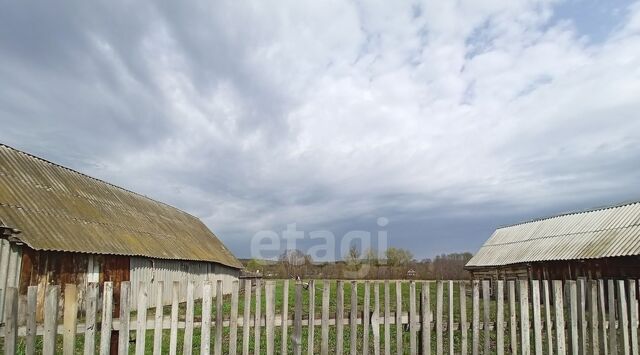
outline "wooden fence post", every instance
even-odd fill
[[[274,287],[274,281],[267,281],[265,287],[265,307],[266,325],[265,329],[266,333],[266,353],[269,355],[274,355],[274,339],[275,317],[275,310]]]
[[[329,322],[330,288],[330,280],[324,280],[323,283],[322,304],[321,325],[321,355],[328,355],[329,351],[328,347],[329,335]],[[284,351],[283,354],[287,354]]]
[[[607,320],[606,307],[605,303],[606,301],[604,280],[598,280],[599,301],[600,315],[600,342],[599,340],[601,353],[604,355],[608,355],[609,351],[607,337]]]
[[[540,293],[539,280],[532,280],[532,300],[533,320],[535,352],[536,355],[543,355],[543,346],[542,329],[541,314],[540,303],[541,305]]]
[[[363,354],[369,354],[369,331],[371,319],[370,306],[370,281],[366,280],[364,284],[363,314]]]
[[[60,293],[60,286],[54,285],[48,285],[46,288],[46,292],[44,310],[44,324],[43,347],[43,355],[54,355],[56,350],[56,342],[58,319],[58,304]]]
[[[87,286],[87,292],[85,306],[85,325],[86,327],[84,337],[84,354],[88,355],[95,354],[95,344],[96,322],[97,305],[98,295],[98,283],[89,283]]]
[[[622,348],[624,355],[630,355],[629,329],[628,316],[629,311],[627,305],[625,286],[625,280],[617,280],[617,284],[619,299],[618,298],[619,321],[619,327],[621,331],[621,338],[622,344],[619,344]]]
[[[36,335],[37,331],[36,318],[37,300],[38,286],[29,286],[27,290],[27,315],[26,324],[25,355],[31,355],[35,354]]]
[[[443,354],[443,281],[439,279],[436,283],[436,354]]]
[[[587,295],[585,283],[587,281],[583,278],[579,278],[577,281],[578,303],[578,326],[580,335],[579,344],[579,354],[587,354],[587,346],[588,334],[587,330],[586,307],[586,303]]]
[[[136,309],[137,313],[136,322],[136,347],[135,351],[136,355],[145,355],[145,346],[147,311],[148,296],[147,291],[147,284],[143,282],[139,282],[139,287],[137,307]]]
[[[374,281],[373,285],[374,289],[374,295],[373,314],[371,323],[372,323],[373,342],[374,350],[374,355],[380,355],[380,303],[379,286],[379,282]]]
[[[11,287],[6,288],[4,303],[5,301],[5,323],[4,346],[5,354],[16,354],[17,352],[18,317],[18,292],[17,288]],[[57,306],[55,310],[57,313]]]
[[[211,341],[210,334],[212,323],[211,325],[212,303],[212,283],[208,280],[204,280],[202,283],[202,303],[201,322],[200,345],[201,355],[209,355],[210,351]],[[216,309],[216,313],[220,310]]]
[[[569,300],[570,322],[570,329],[571,351],[572,354],[579,354],[579,343],[578,320],[578,313],[577,286],[575,280],[568,280],[567,285],[569,289]]]
[[[497,304],[496,309],[496,345],[497,355],[504,355],[504,280],[497,280],[496,293]],[[467,354],[464,351],[463,354]]]
[[[484,334],[483,332],[484,344],[484,354],[489,355],[490,351],[491,338],[490,327],[490,284],[489,280],[483,280],[482,283],[483,315],[484,315],[483,322],[483,326]]]
[[[288,314],[289,294],[289,280],[285,279],[283,283],[283,302],[281,316],[282,327],[281,354],[284,355],[288,354],[288,324],[289,318]],[[327,284],[328,280],[324,280],[324,284]],[[328,313],[328,307],[327,310]],[[328,320],[328,314],[327,317]],[[328,332],[327,335],[328,338]]]
[[[403,346],[402,342],[403,338],[402,321],[402,285],[401,281],[395,281],[396,301],[396,311],[395,315],[396,329],[396,351],[397,355],[403,355]]]
[[[509,322],[510,334],[510,346],[512,354],[517,354],[517,326],[516,307],[515,284],[515,280],[508,280],[509,304],[509,312],[510,318]]]
[[[454,306],[453,285],[453,281],[450,280],[448,283],[448,322],[449,344],[449,354],[454,355],[454,346],[455,342],[454,337]]]
[[[608,338],[609,342],[609,351],[613,354],[618,354],[618,348],[617,337],[615,311],[616,307],[615,298],[615,285],[614,280],[610,279],[607,284],[608,292],[608,320],[609,334]]]
[[[552,329],[551,306],[551,295],[550,280],[543,280],[544,301],[545,305],[545,323],[547,339],[547,344],[548,354],[553,354],[553,334]]]
[[[357,281],[353,280],[351,283],[351,289],[350,287],[351,295],[350,323],[350,332],[349,336],[350,340],[350,354],[355,355],[357,352],[357,291]]]
[[[237,355],[237,341],[238,319],[238,314],[239,292],[239,281],[237,280],[232,281],[231,304],[230,319],[229,342],[229,355]]]
[[[103,298],[102,311],[100,343],[100,355],[107,355],[110,353],[112,325],[113,311],[113,282],[104,282],[103,287]]]
[[[314,355],[315,329],[315,281],[310,279],[308,284],[309,294],[309,301],[308,324],[308,355]]]
[[[178,320],[180,288],[180,281],[174,281],[172,285],[172,305],[171,309],[170,332],[170,345],[169,349],[170,355],[176,355],[177,351],[178,325]]]
[[[123,281],[120,285],[120,301],[119,324],[118,354],[129,354],[129,332],[130,310],[129,294],[130,294],[130,281]]]
[[[472,355],[478,355],[479,353],[479,304],[479,280],[473,280],[472,287]],[[440,354],[440,352],[437,353]]]
[[[638,309],[637,290],[636,281],[632,279],[628,280],[629,286],[629,301],[630,331],[631,353],[634,355],[639,355],[638,332]]]
[[[425,355],[431,354],[431,319],[432,321],[430,306],[430,287],[431,283],[427,281],[422,283],[421,294],[421,344],[422,354]]]
[[[293,353],[296,355],[300,355],[302,348],[302,285],[300,282],[296,282],[295,293],[294,323],[294,333],[292,338],[293,348]]]
[[[410,354],[417,354],[417,329],[418,323],[416,309],[416,286],[415,281],[411,280],[409,284],[409,319],[410,341]]]
[[[556,340],[557,348],[556,353],[559,355],[566,355],[565,344],[565,330],[564,315],[563,292],[563,286],[561,280],[554,280],[553,282],[555,317]]]
[[[521,343],[522,355],[526,355],[530,354],[529,315],[529,303],[528,280],[520,280],[520,310],[521,332]]]
[[[344,301],[344,289],[342,280],[337,280],[336,311],[336,354],[340,355],[343,354],[343,335]]]
[[[262,297],[261,296],[262,290],[261,279],[256,279],[255,313],[254,322],[254,355],[261,355],[260,347],[261,349],[261,321],[262,317],[261,312]]]
[[[223,342],[222,336],[223,330],[223,315],[224,311],[223,302],[223,280],[219,279],[216,282],[216,317],[215,321],[216,325],[215,332],[215,338],[214,351],[215,355],[221,355]]]
[[[460,321],[461,341],[460,339],[461,347],[461,354],[466,355],[468,354],[468,334],[467,313],[466,290],[466,282],[461,280],[459,289],[460,307]]]
[[[589,284],[590,292],[590,300],[589,305],[591,333],[591,353],[594,355],[598,355],[600,350],[599,339],[599,329],[598,306],[598,280],[591,280]]]
[[[66,284],[64,291],[64,299],[63,322],[64,329],[63,334],[63,354],[67,355],[71,355],[75,354],[75,345],[77,325],[78,306],[77,289],[76,284]],[[88,308],[86,313],[89,313]],[[84,353],[87,353],[86,348]],[[87,341],[85,338],[85,345]]]
[[[186,302],[185,321],[185,325],[183,345],[183,355],[192,355],[193,345],[193,334],[194,312],[194,281],[188,281],[186,291]]]
[[[252,282],[250,278],[244,281],[244,298],[243,321],[243,332],[242,355],[249,355],[250,330],[249,326],[251,311],[251,302]]]
[[[163,302],[164,282],[159,280],[156,284],[156,290],[155,313],[154,332],[153,355],[161,355],[162,351],[163,322]],[[104,311],[103,314],[104,317]]]
[[[385,279],[384,284],[384,355],[390,355],[391,351],[390,336],[390,321],[391,317],[390,312],[390,296],[389,281]]]

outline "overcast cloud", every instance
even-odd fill
[[[376,218],[387,217],[390,245],[411,249],[418,258],[454,251],[475,251],[497,226],[550,214],[640,198],[640,2],[617,1],[429,1],[425,2],[355,1],[194,1],[136,2],[111,0],[100,2],[62,2],[0,1],[0,138],[2,142],[176,206],[200,217],[239,257],[248,257],[250,238],[260,230],[280,231],[292,222],[304,231],[327,229],[339,235],[354,229],[377,230]]]

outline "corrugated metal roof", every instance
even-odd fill
[[[572,213],[514,225],[497,229],[468,263],[466,267],[478,267],[497,266],[529,262],[561,260],[588,259],[621,256],[640,255],[640,201],[583,212]]]
[[[241,269],[241,264],[207,227],[197,218],[187,213],[168,205],[36,157],[7,146],[0,144],[0,219],[7,225],[23,231],[17,237],[35,250],[66,251],[105,254],[145,256],[166,259],[195,260],[216,262]]]

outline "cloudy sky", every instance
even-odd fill
[[[640,198],[640,2],[583,0],[553,1],[276,1],[166,1],[40,2],[0,0],[0,141],[12,146],[176,206],[200,217],[239,257],[249,257],[251,238],[261,230],[279,232],[294,222],[300,231],[327,230],[341,236],[350,230],[389,231],[389,245],[411,249],[418,259],[452,251],[475,251],[496,227],[535,217]],[[389,219],[385,228],[375,224],[378,217]],[[313,245],[308,239],[300,247]]]

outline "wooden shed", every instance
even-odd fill
[[[581,277],[592,279],[599,278],[640,278],[640,202],[631,202],[618,205],[571,213],[526,222],[497,229],[493,234],[465,266],[475,279],[575,279]]]
[[[76,283],[81,301],[87,284],[93,282],[114,281],[115,300],[119,299],[119,286],[121,281],[132,281],[132,295],[136,295],[139,282],[149,283],[149,296],[155,299],[156,281],[172,282],[194,280],[198,286],[202,280],[225,280],[225,291],[230,292],[231,280],[237,280],[242,265],[220,241],[198,218],[176,208],[9,147],[0,144],[0,236],[0,307],[4,304],[4,290],[8,287],[18,287],[21,295],[25,296],[28,285],[36,285]],[[171,287],[164,287],[163,299],[168,305],[171,297]],[[39,294],[39,305],[45,295]],[[0,309],[0,317],[4,317],[4,310]],[[201,290],[196,289],[196,297]]]

